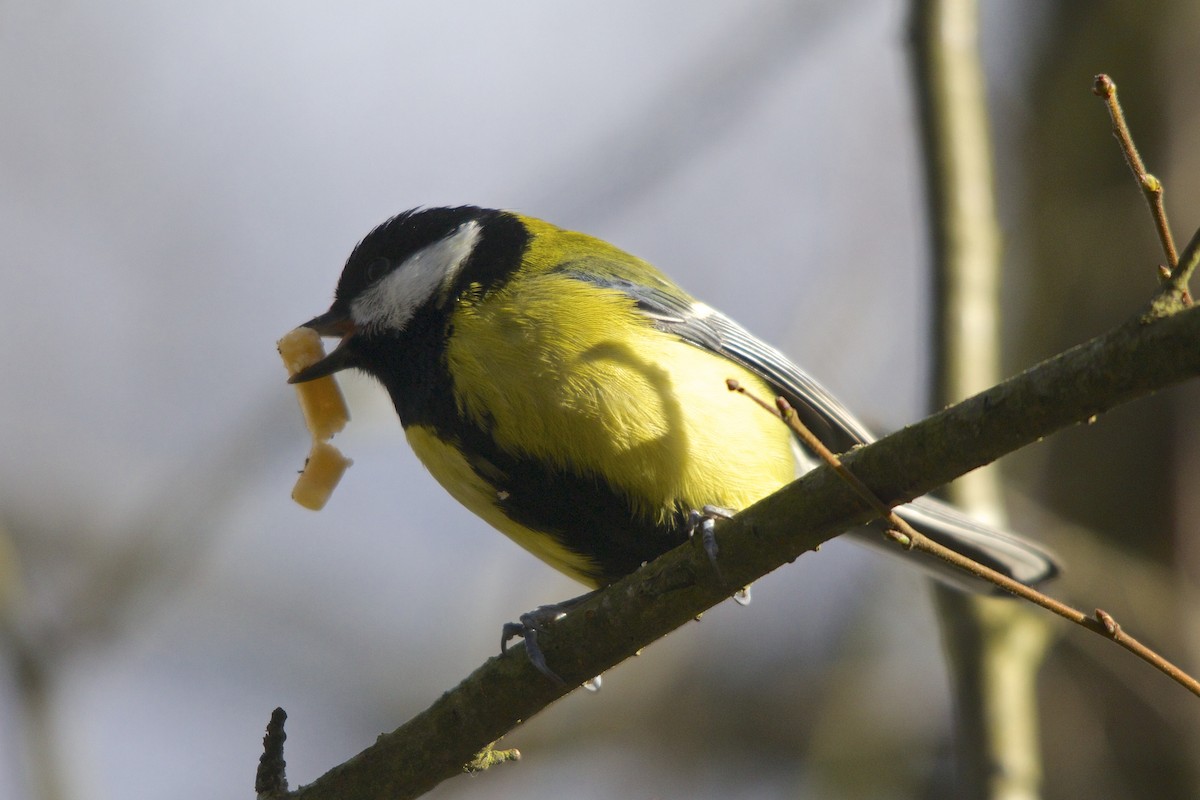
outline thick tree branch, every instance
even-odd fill
[[[585,680],[608,669],[728,597],[732,591],[795,559],[842,531],[870,520],[875,514],[828,468],[823,466],[743,512],[720,529],[722,583],[699,546],[683,545],[604,591],[555,624],[539,641],[549,663],[570,685],[558,686],[537,672],[519,651],[506,658],[492,658],[420,715],[348,761],[289,796],[303,800],[416,797],[462,770],[475,754]],[[885,503],[900,503],[919,496],[975,468],[1070,425],[1087,422],[1112,407],[1200,374],[1200,308],[1192,308],[1162,319],[1137,318],[963,402],[845,456],[843,462]]]
[[[917,531],[892,508],[878,498],[804,424],[785,398],[777,397],[775,412],[810,450],[833,469],[880,518],[887,520],[890,526],[884,535],[906,550],[918,550],[941,559],[961,570],[1096,633],[1106,636],[1140,657],[1200,698],[1200,682],[1125,632],[1111,615],[1099,608],[1090,616],[1027,585],[936,542]],[[770,411],[767,403],[741,387],[736,381],[729,380],[730,390],[743,392]]]

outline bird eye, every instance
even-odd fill
[[[372,283],[382,277],[389,271],[390,263],[386,258],[378,257],[369,263],[366,269],[366,277],[368,283]]]

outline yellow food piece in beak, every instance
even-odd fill
[[[349,417],[348,409],[339,387],[332,375],[294,385],[306,424],[315,441],[327,441],[335,434],[344,429]],[[291,331],[278,341],[277,346],[290,376],[323,359],[325,352],[320,336],[314,329],[301,327]]]
[[[297,480],[292,493],[293,500],[305,508],[316,510],[323,508],[346,469],[352,462],[327,442],[335,434],[343,430],[350,416],[343,395],[332,375],[293,385],[307,426],[312,438],[312,446],[303,471]],[[326,354],[320,336],[314,329],[301,327],[289,332],[277,342],[277,347],[290,376],[324,358]]]

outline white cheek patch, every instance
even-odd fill
[[[481,231],[479,223],[473,220],[462,224],[450,235],[418,251],[382,279],[361,293],[351,304],[351,314],[356,326],[363,328],[386,328],[402,330],[418,309],[451,286],[458,272],[477,244]]]

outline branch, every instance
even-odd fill
[[[554,624],[539,640],[549,665],[568,682],[562,687],[541,676],[518,649],[507,657],[493,657],[427,709],[356,756],[289,796],[300,800],[416,797],[458,773],[476,754],[582,682],[601,673],[727,598],[730,594],[851,527],[863,525],[875,515],[828,467],[819,468],[741,513],[720,528],[722,582],[698,544],[684,544],[603,591]],[[886,504],[908,502],[973,469],[1068,426],[1088,421],[1110,408],[1200,374],[1200,308],[1191,308],[1160,320],[1134,319],[961,403],[845,456],[842,462]]]
[[[1149,314],[1157,316],[1166,315],[1193,303],[1187,284],[1200,261],[1200,231],[1192,238],[1181,257],[1177,254],[1163,198],[1164,188],[1158,178],[1148,173],[1134,142],[1121,105],[1118,99],[1116,85],[1107,74],[1098,74],[1094,80],[1093,93],[1104,100],[1112,122],[1114,136],[1120,145],[1124,158],[1147,201],[1167,263],[1165,267],[1160,267],[1163,285],[1153,302]]]
[[[255,792],[258,800],[272,800],[272,798],[285,797],[287,792],[286,764],[284,758],[284,743],[287,737],[284,728],[287,716],[283,709],[278,707],[272,712],[263,741],[264,752],[260,759],[255,782]]]
[[[978,4],[959,0],[915,0],[911,14],[912,64],[916,74],[914,82],[920,122],[934,294],[932,343],[940,352],[933,362],[934,407],[939,407],[996,382],[1000,378],[999,331],[1000,234],[994,197],[993,157],[983,70],[978,50]],[[971,490],[992,507],[1000,507],[999,491],[994,485]],[[954,396],[943,396],[948,388]]]
[[[1001,380],[1001,237],[995,197],[994,160],[984,68],[979,48],[979,0],[913,0],[911,14],[911,58],[921,132],[932,258],[931,407],[940,408]],[[1048,646],[1048,618],[1036,616],[1028,606],[935,584],[934,603],[950,677],[957,734],[955,745],[961,794],[975,798],[1038,794],[1041,781],[1036,675]],[[941,490],[941,496],[972,516],[1003,528],[1007,522],[998,470],[977,470]]]
[[[1200,264],[1200,230],[1198,230],[1189,242],[1174,269],[1170,272],[1146,313],[1146,319],[1154,319],[1172,314],[1193,304],[1188,284],[1192,275]]]
[[[1124,158],[1147,202],[1170,270],[1176,267],[1178,259],[1165,208],[1163,195],[1164,191],[1161,181],[1147,171],[1135,144],[1117,95],[1117,86],[1107,74],[1095,75],[1092,93],[1104,100],[1113,126],[1113,134],[1120,145]]]
[[[1020,583],[935,542],[918,532],[893,513],[887,517],[901,531],[890,531],[888,537],[906,549],[915,549],[929,554],[994,584],[1071,622],[1111,640],[1160,671],[1193,694],[1200,698],[1200,682],[1180,668],[1123,630],[1112,615],[1097,607],[1092,617],[1037,590]]]
[[[804,443],[811,450],[841,478],[877,516],[888,521],[892,528],[884,534],[887,538],[907,550],[917,550],[940,559],[955,567],[1085,628],[1112,640],[1156,668],[1200,698],[1200,682],[1124,631],[1111,615],[1097,607],[1092,618],[1072,607],[934,541],[915,529],[879,498],[843,464],[840,458],[826,447],[804,424],[785,398],[778,397],[774,411]],[[731,391],[741,392],[768,410],[772,410],[765,402],[731,380],[728,384]]]

